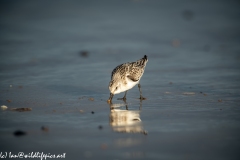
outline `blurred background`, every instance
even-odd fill
[[[1,151],[13,151],[18,152],[22,149],[27,152],[36,151],[43,151],[55,153],[59,151],[65,152],[73,159],[81,158],[94,159],[101,155],[106,159],[157,159],[161,158],[170,159],[235,159],[239,159],[240,109],[240,2],[236,0],[109,0],[95,1],[91,0],[49,1],[6,0],[0,2],[0,105],[6,105],[10,108],[23,107],[31,107],[33,111],[26,113],[19,113],[1,110],[0,115]],[[134,110],[142,120],[141,126],[151,134],[147,135],[121,134],[113,132],[109,121],[110,111],[106,101],[109,95],[108,86],[110,79],[111,72],[118,64],[135,61],[143,57],[145,54],[149,59],[144,75],[141,80],[143,96],[148,97],[146,101],[140,102],[136,99],[139,95],[137,87],[128,93],[129,110]],[[17,129],[25,130],[30,136],[16,140],[12,133]],[[42,125],[48,126],[50,130],[48,135],[42,135],[40,129]],[[34,143],[22,148],[19,144],[31,139]],[[120,94],[115,96],[115,102],[120,103],[116,99],[124,95]],[[101,152],[105,150],[111,151],[111,153]]]

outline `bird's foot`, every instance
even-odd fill
[[[126,101],[126,97],[122,97],[124,98],[119,98],[116,100],[121,100]]]
[[[142,100],[146,100],[148,98],[146,98],[142,96],[141,95],[139,99]]]

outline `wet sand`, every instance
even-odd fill
[[[240,136],[240,57],[239,2],[235,1],[194,1],[143,1],[113,1],[89,2],[84,1],[64,3],[23,1],[25,2],[12,1],[15,3],[1,2],[0,31],[0,104],[9,107],[0,109],[0,153],[10,152],[16,154],[23,152],[27,154],[34,152],[42,152],[46,154],[60,154],[67,153],[65,159],[163,159],[182,159],[239,160]],[[112,69],[121,63],[134,61],[146,54],[149,59],[146,69],[141,81],[143,96],[148,99],[140,102],[137,86],[128,92],[126,103],[116,99],[123,97],[123,93],[114,96],[112,106],[106,102],[109,96],[108,86]],[[19,110],[15,108],[26,108]]]

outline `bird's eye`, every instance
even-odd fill
[[[114,89],[117,90],[119,88],[117,87]]]

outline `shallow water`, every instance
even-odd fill
[[[7,105],[9,110],[0,110],[0,152],[24,153],[39,152],[58,154],[66,153],[66,159],[123,159],[239,159],[240,136],[240,48],[239,44],[240,40],[239,2],[235,1],[180,1],[138,1],[107,1],[95,2],[77,1],[55,3],[46,1],[37,2],[25,1],[1,2],[0,33],[0,105]],[[114,96],[112,106],[106,103],[109,96],[108,85],[112,69],[121,63],[134,61],[142,58],[146,54],[149,59],[144,75],[141,80],[143,95],[148,99],[141,102],[138,98],[139,94],[137,86],[127,93],[127,104],[116,99],[122,97],[123,93]],[[10,108],[29,107],[33,111],[23,112],[10,111]],[[15,130],[22,130],[28,134],[23,136],[13,136]],[[49,130],[41,130],[42,125]],[[88,53],[82,54],[83,50]]]

